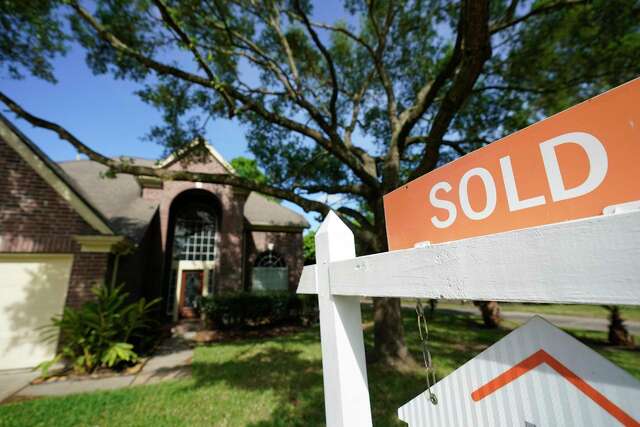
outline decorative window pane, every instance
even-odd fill
[[[257,267],[286,267],[286,264],[282,256],[281,256],[276,252],[270,250],[261,253],[258,255],[254,264]]]
[[[204,206],[197,206],[192,206],[180,213],[176,219],[174,239],[174,259],[179,260],[215,260],[215,244],[216,222],[215,216]]]
[[[255,261],[252,271],[252,291],[282,291],[288,289],[288,269],[283,257],[271,250],[260,253]]]

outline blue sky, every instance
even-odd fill
[[[67,55],[54,61],[55,71],[58,82],[53,84],[28,76],[22,80],[12,80],[0,74],[0,85],[5,92],[31,113],[64,126],[91,147],[108,156],[122,155],[158,159],[163,153],[162,147],[142,139],[151,126],[162,123],[160,113],[140,100],[134,93],[142,86],[132,82],[117,80],[108,75],[93,75],[85,63],[84,54],[80,48],[74,46]],[[218,120],[209,124],[207,138],[227,160],[240,156],[252,157],[247,148],[244,129],[236,121]],[[75,150],[51,132],[35,128],[23,121],[17,119],[3,107],[2,112],[51,157],[57,162],[76,158]],[[342,12],[341,1],[318,1],[314,11],[314,19],[326,22],[331,22],[348,17]],[[312,214],[306,217],[315,225]]]

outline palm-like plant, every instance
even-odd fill
[[[52,319],[52,324],[46,327],[47,339],[56,340],[59,332],[62,345],[54,359],[43,363],[39,366],[44,376],[48,376],[48,369],[54,364],[62,360],[69,361],[77,373],[92,372],[99,367],[107,367],[111,368],[124,364],[134,362],[138,359],[138,349],[145,344],[155,322],[150,315],[153,308],[160,300],[147,301],[143,298],[133,303],[128,303],[128,293],[123,291],[123,286],[113,287],[96,285],[92,290],[95,298],[79,308],[65,308],[62,315]]]

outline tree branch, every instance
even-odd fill
[[[374,230],[373,226],[367,217],[358,211],[354,209],[345,206],[337,209],[337,212],[352,218],[356,220],[360,226],[367,230],[372,231]]]
[[[220,80],[210,68],[200,53],[191,39],[179,25],[162,0],[153,0],[154,3],[159,10],[163,20],[176,34],[182,42],[192,53],[197,63],[207,75],[211,82],[221,87],[220,93],[227,105],[229,112],[229,118],[233,117],[235,109],[233,101],[220,84]]]
[[[384,30],[380,30],[374,12],[374,0],[369,0],[368,5],[368,16],[375,33],[378,43],[376,48],[372,55],[375,67],[387,98],[387,114],[390,127],[393,131],[398,125],[397,103],[393,84],[383,64],[382,57],[386,48],[386,39],[394,16],[393,11],[394,1],[388,2],[388,7],[384,25]]]
[[[452,120],[472,91],[473,87],[483,68],[485,62],[491,57],[491,45],[488,25],[489,13],[488,0],[467,0],[462,3],[460,16],[457,49],[459,53],[459,64],[451,85],[444,96],[439,109],[432,123],[429,136],[434,141],[441,141],[447,131]],[[410,179],[418,177],[434,168],[438,159],[439,147],[435,144],[426,145],[424,154],[419,165],[411,174]]]
[[[406,143],[407,147],[412,145],[424,143],[427,144],[433,143],[438,144],[442,144],[450,146],[477,143],[487,144],[491,142],[483,138],[478,138],[467,140],[441,140],[435,141],[431,136],[427,135],[421,135],[417,136],[412,136],[407,138]]]
[[[276,32],[279,41],[284,50],[292,73],[296,82],[298,91],[301,89],[300,84],[300,78],[297,66],[290,46],[285,36],[282,32],[279,21],[280,17],[280,12],[277,8],[275,2],[272,6],[274,7],[274,16],[272,16],[266,21],[269,26]]]
[[[563,9],[563,8],[587,4],[587,0],[566,0],[564,1],[560,1],[535,8],[526,14],[517,18],[509,20],[503,20],[491,26],[490,31],[491,35],[512,27],[527,20],[532,17]]]
[[[136,165],[132,162],[113,159],[102,155],[85,144],[62,126],[33,115],[25,110],[0,90],[0,100],[14,113],[34,126],[53,131],[63,140],[68,142],[79,152],[85,155],[90,159],[106,166],[110,172],[126,174],[137,176],[145,176],[158,178],[164,181],[186,181],[210,183],[228,185],[260,193],[293,202],[308,212],[313,211],[326,215],[331,208],[327,205],[318,201],[305,198],[291,191],[263,184],[231,174],[216,174],[185,171],[180,171]]]
[[[245,108],[255,113],[270,122],[308,137],[315,141],[330,153],[335,156],[351,169],[356,175],[373,188],[378,188],[379,184],[375,176],[370,174],[356,157],[341,143],[334,131],[328,129],[319,113],[308,102],[304,102],[303,108],[308,108],[310,115],[322,126],[324,122],[324,129],[331,138],[326,138],[318,131],[282,115],[272,112],[249,96],[244,94],[231,86],[211,82],[205,78],[159,62],[142,54],[131,48],[97,22],[92,15],[75,0],[70,0],[70,4],[80,17],[92,27],[104,41],[108,42],[113,48],[134,58],[144,65],[162,75],[171,75],[190,82],[215,90],[220,94],[223,90],[234,99],[244,104]]]
[[[294,7],[296,11],[301,17],[306,28],[312,39],[322,54],[326,61],[329,69],[332,85],[332,91],[329,108],[331,117],[331,126],[335,129],[337,126],[337,115],[336,106],[339,89],[338,80],[333,60],[329,52],[319,38],[317,33],[313,28],[307,16],[302,9],[299,0],[294,0]]]
[[[351,97],[352,103],[353,101],[351,119],[349,123],[345,128],[344,133],[344,141],[347,146],[352,147],[352,136],[358,122],[358,118],[362,107],[362,101],[367,90],[373,79],[375,72],[371,71],[365,79],[359,91],[358,91]]]
[[[359,195],[365,197],[370,195],[370,192],[365,186],[358,184],[330,185],[316,184],[318,185],[298,185],[296,184],[292,186],[293,191],[297,189],[303,190],[308,193],[316,193],[339,194],[350,194]]]

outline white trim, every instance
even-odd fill
[[[62,198],[68,202],[83,219],[98,231],[112,236],[113,232],[110,228],[69,186],[52,171],[50,167],[21,140],[23,139],[11,129],[0,119],[0,135],[8,144],[12,148],[30,165],[32,169],[54,189]]]
[[[162,179],[156,177],[142,176],[136,176],[136,178],[140,186],[143,188],[162,189],[163,187],[163,183]]]
[[[198,145],[198,141],[194,140],[189,144],[182,150],[171,154],[162,161],[160,162],[159,167],[161,168],[165,168],[169,166],[179,159],[183,155],[195,146]],[[205,141],[204,145],[212,156],[231,174],[236,174],[235,170],[222,156],[212,145]]]
[[[48,260],[65,259],[71,257],[73,257],[73,253],[44,253],[40,252],[20,253],[14,253],[2,252],[0,255],[0,261],[10,261],[31,260],[35,258],[39,260]]]
[[[428,246],[361,257],[329,264],[329,282],[332,295],[433,298],[561,303],[608,304],[640,305],[640,211],[577,220]],[[306,266],[303,271],[297,293],[317,293],[318,266]]]
[[[175,322],[179,319],[179,311],[180,299],[182,288],[182,275],[183,271],[202,270],[203,272],[203,291],[202,295],[204,296],[208,295],[208,288],[207,288],[210,271],[215,275],[215,271],[217,263],[217,260],[200,261],[190,260],[180,260],[178,261],[174,261],[172,265],[172,270],[176,272],[175,297],[175,303],[173,307],[172,317]],[[172,287],[170,283],[168,287]]]
[[[637,211],[640,211],[640,199],[635,201],[608,206],[603,209],[603,215],[612,215]]]
[[[114,246],[124,240],[124,237],[120,236],[86,235],[76,235],[72,238],[81,245],[81,252],[108,253],[112,251]]]

